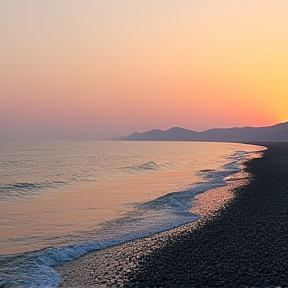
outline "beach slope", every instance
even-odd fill
[[[250,174],[250,182],[232,189],[227,186],[234,197],[216,213],[214,217],[207,221],[182,226],[175,229],[146,238],[89,254],[75,261],[56,268],[62,277],[61,287],[122,287],[277,287],[288,287],[288,143],[264,143],[269,148],[264,153],[264,158],[256,158],[249,161],[245,170]]]

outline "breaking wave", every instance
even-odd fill
[[[60,281],[60,276],[52,267],[66,262],[74,260],[87,253],[116,245],[147,236],[179,226],[197,220],[198,216],[190,212],[193,200],[195,195],[204,192],[213,188],[226,185],[225,178],[242,170],[238,165],[239,161],[247,156],[245,153],[236,153],[233,156],[233,161],[223,166],[221,170],[206,169],[198,172],[205,181],[183,191],[172,192],[151,201],[135,204],[135,209],[123,217],[103,223],[102,228],[96,231],[86,232],[91,234],[91,238],[98,235],[98,240],[89,241],[64,247],[54,247],[32,252],[13,255],[0,256],[0,287],[20,287],[24,288],[41,287],[56,287]],[[53,187],[56,185],[64,185],[67,183],[57,182],[43,183],[38,184],[22,183],[1,187],[1,193],[17,193]],[[133,169],[151,170],[158,169],[158,165],[152,161],[139,166],[133,167]],[[99,238],[100,234],[103,238]]]

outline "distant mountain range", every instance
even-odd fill
[[[193,131],[178,127],[174,127],[169,129],[165,131],[157,129],[151,130],[144,133],[140,133],[136,132],[126,137],[122,137],[117,140],[136,141],[195,141],[218,142],[239,142],[262,141],[288,141],[288,122],[280,123],[272,126],[262,127],[245,127],[223,128],[212,129],[200,132]]]

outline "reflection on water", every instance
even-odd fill
[[[1,171],[5,171],[0,184],[0,224],[1,228],[0,241],[0,254],[7,254],[35,250],[51,246],[60,246],[88,240],[103,231],[103,223],[123,217],[138,209],[137,203],[145,203],[156,199],[171,192],[188,190],[198,182],[207,181],[205,171],[222,170],[221,166],[232,161],[226,158],[238,150],[251,151],[260,150],[254,146],[234,144],[177,142],[21,142],[1,146],[1,160],[0,167]],[[200,169],[205,172],[199,174]],[[118,229],[115,224],[113,229]]]

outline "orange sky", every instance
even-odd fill
[[[173,126],[180,126],[197,131],[217,127],[246,126],[264,126],[288,120],[288,0],[140,0],[42,0],[1,0],[0,5],[0,139],[69,139],[100,140],[131,133],[137,131],[142,132],[154,128],[167,129]]]

